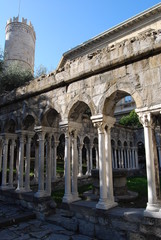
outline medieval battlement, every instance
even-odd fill
[[[21,23],[25,24],[30,27],[31,27],[31,28],[34,32],[35,35],[35,31],[33,26],[31,22],[32,21],[29,21],[26,19],[22,17],[21,21],[19,21],[19,17],[14,17],[9,19],[8,18],[6,25],[7,27],[8,24],[15,23]]]

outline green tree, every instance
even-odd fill
[[[121,125],[135,127],[142,127],[141,122],[140,124],[138,116],[135,111],[136,110],[132,110],[129,115],[125,116],[122,117],[119,122]]]
[[[25,84],[31,80],[33,79],[33,75],[32,75],[31,71],[27,70],[25,70],[16,63],[12,64],[11,64],[6,68],[2,68],[2,71],[0,73],[0,93],[3,93],[7,91],[10,91]]]

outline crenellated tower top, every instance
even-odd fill
[[[8,66],[12,63],[16,63],[21,67],[24,69],[33,71],[31,72],[33,73],[34,72],[34,68],[35,50],[35,46],[36,36],[34,28],[30,21],[28,23],[27,19],[23,18],[21,19],[23,20],[19,21],[19,17],[13,17],[13,19],[11,18],[7,21],[6,28],[5,50],[5,65]]]

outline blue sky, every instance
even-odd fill
[[[82,0],[21,0],[20,18],[24,17],[31,21],[35,29],[36,35],[35,69],[36,70],[41,64],[48,68],[49,72],[56,69],[63,53],[76,46],[122,22],[159,3],[161,1],[153,0]],[[0,0],[0,47],[3,51],[5,40],[5,30],[6,22],[10,17],[18,16],[19,2],[20,0]]]

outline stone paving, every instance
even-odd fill
[[[85,236],[76,234],[72,231],[65,230],[63,227],[58,226],[42,221],[34,219],[26,222],[23,222],[19,224],[13,225],[9,227],[1,229],[0,232],[0,239],[3,240],[31,240],[35,239],[50,240],[94,240],[94,238],[92,238]]]
[[[13,204],[10,204],[0,201],[0,239],[3,240],[31,240],[35,239],[50,240],[94,240],[94,238],[92,238],[78,234],[74,233],[73,231],[69,231],[62,227],[54,224],[51,224],[45,221],[37,220],[35,214],[29,211],[17,206]]]

